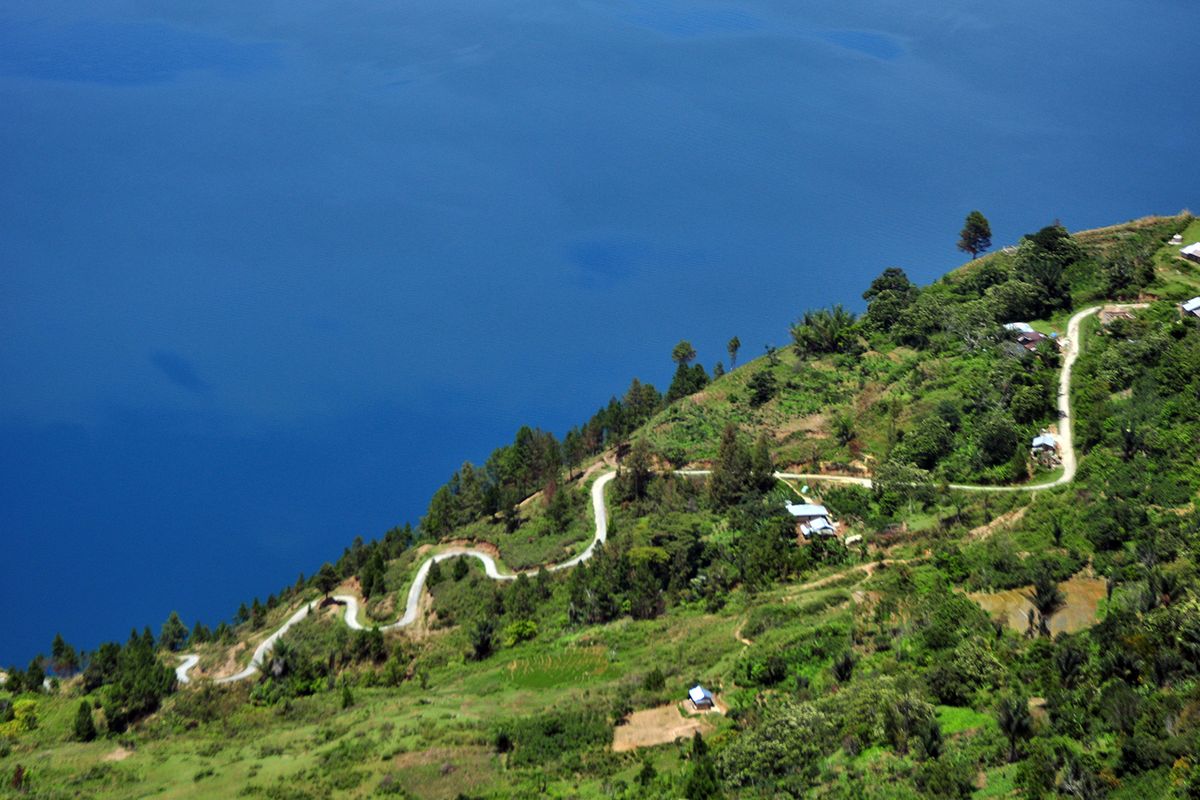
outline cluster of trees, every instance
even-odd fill
[[[730,424],[724,429],[708,486],[713,507],[719,511],[733,507],[751,496],[761,495],[771,490],[775,486],[774,470],[769,441],[765,433],[760,434],[753,447],[748,446],[744,436],[735,425]]]
[[[122,732],[132,723],[157,710],[164,698],[175,690],[176,679],[173,669],[163,664],[158,657],[158,643],[150,629],[146,628],[140,634],[134,629],[124,646],[114,642],[104,643],[88,656],[82,675],[82,689],[87,694],[98,692],[109,731]],[[77,732],[84,726],[81,720]]]
[[[456,528],[478,520],[501,515],[511,532],[521,525],[516,505],[535,492],[549,488],[551,495],[565,472],[568,479],[575,477],[576,471],[585,459],[614,446],[623,451],[633,433],[667,405],[703,389],[711,379],[702,364],[694,363],[697,353],[690,341],[682,340],[671,351],[677,369],[665,395],[652,385],[635,378],[621,398],[614,397],[584,424],[573,428],[560,441],[551,433],[523,426],[512,444],[496,450],[480,468],[466,462],[434,495],[420,526],[421,536],[441,538]],[[742,342],[735,336],[727,344],[731,365],[735,365]],[[762,403],[774,393],[773,384],[755,389]]]
[[[890,267],[874,280],[863,296],[869,307],[861,323],[866,334],[882,334],[898,344],[940,350],[974,350],[999,338],[998,324],[1040,318],[1072,306],[1071,273],[1085,257],[1085,252],[1065,228],[1056,223],[1024,236],[1014,252],[996,255],[923,289],[913,285],[902,269]],[[974,238],[972,247],[979,247],[980,238]]]
[[[949,770],[955,791],[948,796],[965,796],[972,788],[974,774],[969,764],[941,762],[946,745],[932,705],[917,690],[901,688],[888,678],[855,685],[855,689],[804,702],[783,697],[739,716],[740,734],[716,756],[719,773],[729,786],[802,797],[818,782],[821,761],[840,747],[854,754],[870,746],[885,746],[920,763],[923,772]]]
[[[558,478],[564,463],[564,449],[553,434],[524,426],[518,432],[513,444],[495,450],[482,467],[477,469],[468,462],[453,475],[450,481],[435,492],[420,526],[423,535],[438,538],[445,536],[456,528],[484,517],[502,513],[510,523],[510,529],[515,529],[517,519],[516,506],[522,500]]]
[[[1116,321],[1104,337],[1095,337],[1078,365],[1074,399],[1077,418],[1076,443],[1088,455],[1084,469],[1104,477],[1106,492],[1137,505],[1173,505],[1185,502],[1200,489],[1200,329],[1195,322],[1179,319],[1172,308],[1142,312],[1136,321]]]
[[[269,654],[251,695],[253,702],[267,705],[292,698],[336,689],[339,674],[358,665],[376,666],[383,665],[391,655],[381,631],[377,629],[351,630],[342,625],[323,624],[314,618],[306,620],[289,630],[288,635],[278,640]]]

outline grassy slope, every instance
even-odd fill
[[[742,660],[812,639],[816,630],[848,630],[856,618],[853,590],[890,591],[886,574],[852,573],[812,590],[802,584],[825,575],[841,575],[848,568],[835,566],[750,598],[739,588],[717,614],[694,605],[672,607],[659,619],[641,622],[626,620],[575,630],[561,616],[561,595],[538,619],[544,635],[478,663],[463,660],[467,633],[455,626],[435,631],[423,642],[420,660],[429,682],[409,681],[397,688],[356,688],[354,707],[342,711],[337,691],[296,699],[287,710],[246,704],[246,686],[207,697],[190,690],[170,699],[164,711],[128,736],[82,744],[68,741],[78,697],[39,697],[39,728],[22,736],[0,768],[22,762],[49,796],[130,797],[232,797],[258,786],[262,797],[306,797],[298,790],[312,787],[315,796],[363,797],[394,777],[418,797],[453,797],[463,793],[603,797],[615,781],[631,782],[641,763],[638,755],[591,754],[607,765],[601,778],[588,770],[542,775],[510,772],[491,746],[493,731],[506,719],[531,716],[552,708],[606,708],[612,695],[628,692],[654,664],[663,667],[668,679],[661,696],[637,695],[644,705],[676,698],[697,679],[737,697]],[[761,359],[718,380],[707,391],[665,410],[648,426],[661,447],[685,447],[691,461],[712,458],[714,439],[726,419],[773,432],[783,461],[807,462],[815,441],[822,461],[852,456],[826,438],[829,405],[843,404],[856,412],[863,449],[870,454],[886,436],[881,419],[872,416],[873,400],[911,370],[920,355],[903,350],[867,358],[860,373],[845,378],[826,363],[800,368],[791,353],[782,353],[776,370],[781,384],[797,381],[783,396],[756,411],[737,401],[752,370],[766,367]],[[1072,502],[1069,491],[1060,491],[1037,500],[1025,523],[984,543],[968,543],[967,530],[1011,508],[1012,498],[976,498],[955,523],[947,524],[953,505],[947,502],[923,514],[931,539],[960,540],[973,572],[985,573],[1004,553],[1052,551],[1037,504],[1052,508]],[[937,713],[947,736],[993,736],[993,717],[968,708],[940,706]],[[848,760],[840,752],[825,766],[886,771],[897,756],[873,747]],[[414,552],[389,565],[388,590],[403,592],[420,558]],[[474,562],[464,584],[435,589],[436,604],[453,606],[455,592],[480,591],[485,585]],[[978,797],[1004,797],[1012,790],[1013,767],[988,769],[988,783]],[[669,744],[649,752],[649,758],[662,773],[679,769],[681,750]],[[504,542],[492,525],[460,531],[460,535],[496,540],[505,556],[520,553],[519,542]],[[828,679],[829,656],[819,654],[805,668],[817,692]],[[929,542],[901,543],[889,556],[923,556]],[[185,707],[211,703],[211,720],[195,726]],[[573,541],[590,535],[590,513],[579,514]],[[857,667],[862,672],[885,664],[892,655],[876,653]],[[1179,281],[1169,260],[1159,262],[1165,285]],[[733,637],[749,620],[753,643],[747,647]],[[566,544],[556,542],[526,557],[540,560]],[[133,752],[122,761],[105,760],[123,743]],[[268,616],[273,625],[291,611],[279,607]],[[1087,547],[1069,534],[1063,546]],[[727,733],[724,726],[713,737],[718,744]],[[935,390],[915,400],[927,404]],[[313,625],[341,625],[325,618]],[[614,528],[626,525],[617,512]]]
[[[958,400],[965,385],[987,380],[1004,358],[995,354],[934,354],[886,344],[883,352],[870,350],[862,357],[798,358],[790,347],[779,349],[775,365],[764,355],[712,382],[705,390],[662,411],[646,425],[646,431],[659,451],[676,465],[707,465],[715,456],[721,430],[730,422],[753,434],[766,433],[771,439],[777,463],[782,467],[857,472],[887,454],[889,442],[906,429],[911,421],[929,412],[940,399]],[[1173,248],[1163,247],[1156,256],[1159,279],[1151,291],[1160,297],[1177,298],[1200,292],[1200,267],[1178,257]],[[1153,217],[1076,235],[1090,256],[1100,256],[1130,236],[1162,225],[1168,218]],[[750,404],[750,379],[762,370],[774,374],[779,394],[757,409]],[[1090,273],[1072,276],[1080,288],[1076,293],[1076,309],[1095,302],[1094,267],[1089,263],[1080,269]],[[999,251],[969,263],[949,274],[945,281],[954,284],[988,263],[1008,263],[1010,255]],[[1034,327],[1046,333],[1064,331],[1071,311],[1064,311],[1047,320],[1031,320]],[[839,415],[853,419],[854,438],[844,444],[836,441],[834,421]],[[1184,240],[1200,239],[1200,220],[1191,221]],[[1027,427],[1036,428],[1054,421],[1052,412]],[[901,404],[894,418],[886,402],[892,398]],[[952,468],[947,476],[951,480],[965,479]]]

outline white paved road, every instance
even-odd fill
[[[1068,484],[1074,479],[1077,467],[1070,402],[1070,390],[1073,368],[1081,349],[1081,323],[1087,317],[1100,311],[1101,305],[1078,311],[1068,322],[1067,345],[1060,374],[1058,398],[1059,422],[1058,438],[1063,469],[1062,475],[1048,483],[1013,486],[994,486],[950,484],[953,489],[984,492],[1031,492]],[[496,560],[487,553],[476,549],[456,547],[439,552],[422,563],[409,590],[404,613],[396,622],[379,626],[383,631],[410,626],[417,618],[419,601],[431,564],[457,557],[472,557],[482,561],[487,576],[495,580],[515,580],[517,573],[501,572]],[[616,474],[610,472],[599,477],[592,485],[591,496],[595,519],[595,535],[588,547],[572,559],[547,567],[552,572],[578,565],[592,556],[597,543],[605,541],[607,536],[607,513],[603,495],[604,489]],[[258,645],[248,666],[236,674],[216,679],[216,683],[228,683],[246,679],[254,675],[277,640],[293,625],[306,617],[311,607],[311,603],[294,613],[283,626]],[[870,478],[812,473],[792,473],[776,472],[775,477],[781,479],[831,482],[871,487]],[[332,599],[345,606],[344,622],[352,629],[361,630],[365,627],[359,621],[359,605],[355,596],[337,595]],[[188,672],[199,661],[196,655],[184,655],[175,672],[180,683],[190,683]],[[682,475],[708,475],[710,470],[678,470]],[[1125,309],[1146,308],[1145,303],[1117,305]]]
[[[508,581],[517,579],[518,573],[502,572],[495,559],[486,552],[472,548],[454,547],[435,554],[422,563],[408,592],[404,614],[394,623],[378,626],[382,631],[410,626],[417,618],[420,597],[425,585],[430,567],[434,563],[457,557],[474,557],[482,562],[487,576],[495,580]],[[569,560],[547,567],[548,571],[557,571],[575,566],[591,558],[598,543],[606,541],[608,525],[604,493],[605,487],[616,476],[614,471],[599,476],[592,484],[591,496],[595,525],[594,536],[586,549]],[[235,674],[215,679],[215,683],[229,683],[249,678],[258,672],[275,643],[290,627],[306,617],[312,608],[311,602],[297,611],[277,630],[257,646],[248,667]],[[359,604],[356,597],[348,595],[335,595],[332,599],[345,606],[344,621],[353,630],[361,630],[365,627],[359,620]],[[190,682],[189,670],[198,662],[198,655],[181,655],[182,660],[175,670],[179,682],[185,684]],[[526,575],[535,575],[537,570],[529,570]]]

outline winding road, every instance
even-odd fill
[[[1080,353],[1080,325],[1085,318],[1099,311],[1100,305],[1077,312],[1068,322],[1067,345],[1059,382],[1058,407],[1060,419],[1058,436],[1064,474],[1047,483],[1015,486],[990,486],[950,484],[953,489],[986,492],[1031,492],[1068,484],[1074,479],[1077,467],[1070,412],[1070,389],[1073,366]],[[501,572],[496,560],[488,553],[473,548],[453,547],[431,556],[422,563],[408,592],[404,614],[395,622],[377,627],[384,631],[411,626],[417,618],[419,602],[431,564],[457,557],[472,557],[481,560],[488,578],[505,581],[515,580],[519,573]],[[586,549],[569,560],[546,567],[550,572],[571,568],[591,558],[597,545],[607,539],[608,520],[603,491],[617,473],[609,472],[602,475],[592,484],[591,497],[595,523],[595,536]],[[214,679],[214,683],[225,684],[248,679],[258,672],[276,641],[294,625],[307,617],[314,605],[309,603],[298,610],[279,628],[257,646],[247,667],[234,674]],[[812,473],[793,473],[775,472],[777,479],[807,480],[871,486],[870,478]],[[345,606],[344,621],[350,629],[361,630],[365,627],[359,622],[359,602],[351,595],[335,595],[332,600]],[[192,682],[188,672],[200,661],[197,655],[185,654],[176,669],[177,680],[183,685]],[[708,475],[710,470],[677,470],[682,475]],[[1145,308],[1146,303],[1115,306],[1124,309]],[[526,571],[530,576],[537,571]]]
[[[422,563],[408,592],[404,614],[395,622],[377,627],[384,631],[406,627],[414,623],[418,614],[419,601],[432,564],[456,557],[472,557],[481,561],[489,578],[504,581],[516,580],[519,573],[501,572],[496,560],[487,552],[470,548],[454,547],[435,554]],[[598,477],[592,484],[591,495],[595,525],[594,537],[586,549],[569,560],[546,567],[551,572],[573,567],[591,558],[598,544],[607,540],[608,519],[604,496],[605,487],[615,476],[616,472],[609,472]],[[279,628],[257,646],[247,667],[234,674],[214,679],[214,683],[225,684],[248,679],[258,672],[276,641],[294,625],[307,617],[315,603],[310,602],[298,610]],[[344,621],[353,630],[363,630],[364,626],[359,621],[359,604],[357,598],[349,595],[335,595],[332,600],[345,606]],[[198,655],[186,654],[176,668],[176,676],[180,684],[191,683],[189,672],[199,661]],[[529,570],[524,574],[535,575],[537,570]]]

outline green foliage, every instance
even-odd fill
[[[469,656],[475,660],[480,661],[490,656],[495,651],[495,623],[490,619],[481,619],[476,622],[472,630],[470,639],[471,645]]]
[[[986,250],[991,246],[991,231],[989,222],[979,210],[973,210],[967,216],[957,245],[958,249],[971,254],[973,259]]]
[[[1017,760],[1018,745],[1023,741],[1031,736],[1033,732],[1033,719],[1030,711],[1028,698],[1022,694],[1010,693],[1000,698],[996,710],[996,717],[999,728],[1009,742],[1008,760],[1012,762]]]
[[[91,704],[86,700],[81,700],[78,708],[74,726],[74,738],[81,742],[89,742],[95,739],[97,731],[93,720]]]
[[[518,620],[505,627],[502,636],[502,642],[505,647],[512,647],[519,643],[531,640],[537,637],[538,631],[538,627],[537,623],[531,620]]]
[[[632,444],[628,455],[620,464],[614,486],[614,494],[617,500],[639,501],[645,498],[653,472],[654,451],[646,437],[638,437]]]
[[[162,627],[159,638],[159,647],[172,651],[176,651],[182,648],[188,641],[188,630],[181,620],[177,612],[172,611]]]
[[[858,347],[855,315],[839,305],[831,308],[805,312],[800,321],[792,326],[791,331],[794,349],[799,356],[804,357],[816,355],[854,352]]]
[[[697,357],[696,351],[692,344],[686,340],[682,340],[672,349],[672,360],[680,366],[686,366]]]
[[[767,403],[776,395],[777,385],[774,373],[769,370],[759,370],[750,378],[749,383],[750,396],[749,400],[751,407],[757,408]]]
[[[327,596],[340,582],[340,577],[337,573],[332,565],[326,562],[320,568],[314,579],[314,584],[323,595]]]
[[[686,363],[680,363],[677,368],[664,400],[668,403],[672,403],[682,398],[700,391],[708,384],[709,380],[708,376],[701,364],[696,364],[689,367]]]
[[[173,670],[159,662],[153,648],[153,637],[138,636],[134,631],[129,641],[120,651],[111,680],[101,701],[110,730],[123,731],[133,722],[157,710],[163,698],[174,690],[176,679]]]
[[[56,634],[51,647],[51,665],[57,675],[68,676],[78,671],[80,663],[78,654],[73,646],[66,642],[60,634]]]
[[[547,766],[585,750],[605,747],[611,742],[611,728],[603,715],[592,709],[554,711],[514,720],[502,729],[512,742],[512,751],[509,755],[509,766],[518,767]]]
[[[789,701],[781,701],[767,707],[755,725],[745,730],[717,755],[717,766],[723,779],[734,787],[755,787],[798,793],[806,791],[817,776],[820,759],[829,752],[834,728],[828,717],[811,704],[796,704]]]

